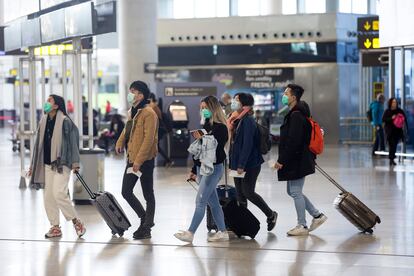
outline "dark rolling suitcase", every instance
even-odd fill
[[[227,193],[227,198],[223,198],[220,201],[223,211],[226,225],[227,229],[233,231],[238,237],[247,236],[254,239],[258,232],[260,228],[260,223],[257,219],[246,207],[240,206],[235,198],[234,199],[230,198],[229,193]],[[211,215],[207,219],[207,226],[208,230],[218,230]],[[196,190],[198,189],[195,185],[194,186],[191,179],[186,181]],[[234,192],[235,197],[235,188],[231,187]],[[213,226],[215,228],[208,229]]]
[[[236,234],[239,238],[243,236],[247,236],[254,239],[260,229],[260,223],[256,217],[245,207],[238,204],[237,200],[230,200],[222,206],[226,222],[227,227]]]
[[[224,185],[220,185],[217,187],[217,191],[221,206],[223,206],[227,201],[232,200],[236,200],[236,191],[234,187]],[[207,207],[206,215],[207,229],[209,232],[213,230],[217,232],[218,230],[213,218],[210,207],[208,205]],[[227,221],[226,224],[227,226]]]
[[[76,172],[76,175],[85,189],[88,193],[91,198],[93,203],[111,230],[113,235],[118,234],[121,238],[124,233],[131,225],[126,215],[119,204],[115,198],[111,193],[107,192],[103,192],[93,193],[88,186],[80,174]]]
[[[380,217],[376,214],[356,197],[356,196],[351,193],[347,191],[340,185],[320,167],[316,164],[316,169],[332,183],[342,192],[335,198],[334,203],[335,208],[347,219],[355,226],[361,231],[365,233],[373,233],[373,228],[377,223],[381,223]]]

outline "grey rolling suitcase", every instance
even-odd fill
[[[111,230],[113,235],[118,234],[121,238],[124,233],[131,225],[126,215],[121,207],[115,198],[111,193],[107,192],[103,192],[93,193],[80,174],[76,172],[76,175],[85,189],[88,193],[91,198],[93,203]]]
[[[362,232],[373,234],[373,228],[377,223],[381,223],[380,217],[376,214],[368,207],[363,203],[354,195],[346,190],[340,185],[320,167],[317,164],[315,168],[342,192],[335,198],[334,203],[335,208],[349,221]]]

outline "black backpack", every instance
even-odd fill
[[[372,110],[372,105],[371,103],[367,112],[366,111],[366,116],[369,122],[372,122],[373,121]]]
[[[259,131],[260,141],[260,151],[262,155],[264,155],[268,153],[271,149],[272,143],[270,137],[271,137],[270,132],[270,131],[268,128],[261,125],[256,122],[256,125]]]
[[[255,123],[259,133],[260,145],[260,151],[262,155],[263,155],[267,154],[270,150],[272,145],[270,130],[268,128],[261,125],[256,122]],[[236,131],[237,132],[241,124],[241,121],[239,121]]]

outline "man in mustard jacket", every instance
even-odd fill
[[[117,153],[121,153],[125,146],[127,153],[127,165],[124,174],[122,188],[122,195],[137,214],[141,221],[139,228],[133,235],[133,239],[147,239],[151,238],[151,229],[154,225],[155,201],[153,186],[153,181],[154,159],[157,154],[158,134],[158,118],[156,114],[148,104],[148,99],[150,92],[147,85],[141,81],[134,81],[130,86],[128,97],[128,103],[132,106],[128,113],[128,120],[124,129],[117,142],[116,147]],[[146,202],[146,207],[145,209],[133,193],[133,190],[139,177],[140,179],[144,198]]]

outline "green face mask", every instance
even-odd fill
[[[283,95],[282,98],[282,104],[286,106],[289,104],[289,100],[287,95]]]
[[[212,116],[212,114],[210,110],[204,108],[204,110],[203,108],[200,112],[202,117],[206,119],[210,119]]]
[[[43,109],[45,113],[50,113],[52,110],[52,105],[48,102],[47,101],[44,105]]]

